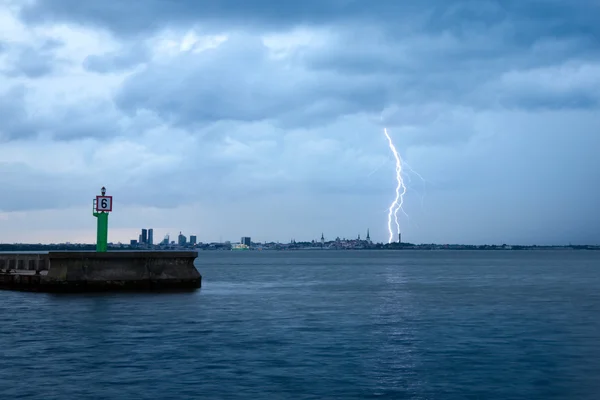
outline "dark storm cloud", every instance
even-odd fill
[[[0,142],[10,140],[27,138],[36,134],[35,126],[29,122],[26,110],[25,97],[25,88],[22,86],[16,86],[8,89],[5,93],[0,94]]]
[[[53,111],[50,115],[40,115],[28,112],[27,100],[26,96],[27,90],[25,86],[20,85],[9,88],[6,92],[0,95],[0,141],[22,140],[34,137],[41,133],[48,134],[58,140],[75,140],[90,137],[97,137],[116,136],[122,133],[114,107],[106,102],[89,102],[77,107],[70,107]]]
[[[64,177],[58,178],[49,174],[36,171],[24,164],[18,163],[8,163],[0,162],[0,185],[2,186],[4,193],[9,193],[10,197],[5,195],[0,197],[0,211],[6,212],[38,209],[53,209],[76,204],[72,195],[74,191],[73,184],[69,177]]]
[[[532,87],[530,91],[506,90],[497,83],[506,71],[532,69],[556,64],[557,60],[576,59],[582,62],[599,60],[600,28],[593,16],[600,8],[595,1],[566,2],[553,0],[465,1],[427,0],[423,2],[327,0],[311,0],[303,2],[249,1],[177,1],[151,0],[143,2],[109,0],[95,3],[70,0],[36,1],[21,10],[25,21],[71,21],[105,27],[120,35],[148,34],[166,26],[182,28],[198,25],[204,30],[225,30],[252,29],[259,31],[285,30],[297,25],[336,26],[335,34],[326,45],[295,50],[292,71],[269,59],[267,51],[257,39],[236,37],[218,48],[202,54],[182,54],[171,64],[152,65],[128,79],[117,96],[118,106],[132,114],[140,110],[150,110],[165,119],[182,125],[223,120],[250,121],[272,119],[286,126],[316,126],[339,116],[360,112],[379,112],[388,104],[410,104],[449,103],[476,108],[503,107],[546,108],[583,108],[596,106],[596,96],[585,88],[553,92],[541,87]],[[144,46],[134,45],[112,54],[89,56],[83,64],[87,69],[98,72],[118,71],[142,63],[148,55]]]
[[[131,68],[146,61],[150,54],[148,49],[145,45],[135,43],[116,51],[100,55],[93,55],[86,57],[83,64],[84,68],[90,71],[102,73],[115,72]]]
[[[308,125],[329,120],[333,116],[348,113],[381,109],[385,98],[380,96],[384,88],[379,81],[365,77],[348,82],[345,78],[332,74],[313,75],[301,67],[288,69],[282,64],[269,60],[267,50],[258,38],[232,37],[218,48],[209,50],[200,55],[192,53],[183,53],[171,63],[151,65],[143,71],[130,77],[123,85],[117,98],[117,105],[133,114],[139,109],[151,110],[166,119],[178,124],[191,124],[197,122],[215,122],[219,120],[253,121],[267,119],[273,119],[288,125]]]
[[[363,2],[348,0],[309,0],[300,2],[268,0],[258,0],[243,2],[236,0],[204,1],[188,0],[173,1],[157,0],[148,0],[143,2],[112,0],[97,3],[83,2],[76,0],[50,0],[37,2],[23,8],[21,14],[24,20],[31,22],[54,21],[76,21],[106,27],[120,34],[134,34],[152,31],[168,26],[190,25],[199,22],[217,29],[220,24],[226,23],[249,27],[272,28],[277,29],[297,24],[329,23],[333,21],[346,21],[350,19],[378,18],[383,15],[399,17],[421,11],[422,6],[435,4],[435,0],[428,0],[417,6],[393,0],[386,0],[374,2]]]
[[[542,92],[532,93],[521,93],[518,97],[512,96],[507,102],[503,103],[506,108],[537,110],[543,110],[580,109],[597,108],[600,104],[598,95],[585,91],[574,91],[569,93],[554,93],[550,96],[546,95]]]
[[[452,107],[460,105],[468,110],[501,107],[534,109],[555,108],[588,108],[597,106],[600,73],[579,61],[564,71],[560,67],[546,67],[541,56],[536,63],[531,61],[525,52],[504,54],[513,67],[497,61],[497,56],[486,59],[480,55],[472,59],[464,49],[464,57],[453,63],[445,53],[461,46],[451,38],[431,41],[425,37],[407,41],[397,53],[391,44],[389,50],[369,48],[369,40],[347,40],[354,45],[354,53],[347,52],[348,57],[335,58],[338,51],[347,51],[348,45],[340,43],[328,44],[316,50],[301,50],[291,58],[297,61],[290,65],[285,61],[274,60],[258,38],[234,36],[218,47],[201,53],[182,52],[170,63],[152,64],[127,79],[120,89],[116,99],[117,106],[133,115],[142,110],[149,110],[164,119],[182,126],[215,122],[221,120],[244,121],[270,120],[284,127],[312,127],[325,124],[341,116],[357,113],[379,113],[390,104],[396,104],[399,116],[389,115],[389,122],[412,119],[425,112],[434,122]],[[398,68],[377,69],[378,64],[397,63]],[[555,47],[549,45],[538,52],[546,56]],[[352,60],[360,60],[363,65],[350,71]],[[455,132],[458,137],[470,136],[469,129]],[[554,87],[556,78],[568,82],[559,87]],[[327,60],[328,64],[315,66],[314,60]],[[439,53],[422,49],[428,46],[439,49]],[[432,137],[435,133],[429,132],[421,135]],[[465,44],[474,48],[483,44]],[[409,116],[403,109],[413,109]],[[531,68],[539,64],[543,64],[542,68]],[[448,130],[442,125],[438,130]]]
[[[14,57],[9,58],[8,66],[3,72],[7,75],[12,77],[19,76],[25,76],[29,78],[39,78],[50,74],[55,71],[61,61],[55,58],[54,51],[63,44],[55,40],[47,40],[40,45],[35,47],[29,46],[6,46],[8,52],[14,52]]]
[[[505,73],[495,82],[489,84],[481,90],[490,94],[490,98],[506,108],[534,110],[585,109],[597,108],[600,102],[600,64],[589,63],[578,61],[571,61],[554,66],[518,71],[512,71]]]
[[[324,24],[357,22],[362,21],[390,27],[394,31],[403,31],[407,25],[417,24],[430,31],[441,32],[450,30],[467,35],[474,30],[486,30],[495,24],[508,23],[514,27],[512,39],[516,41],[531,42],[545,35],[565,36],[574,35],[598,35],[600,28],[595,19],[600,6],[596,0],[559,1],[555,0],[494,0],[484,1],[462,0],[424,0],[417,2],[390,0],[369,1],[345,0],[316,0],[294,1],[262,0],[245,1],[233,0],[180,0],[176,1],[160,0],[133,1],[107,0],[100,2],[84,2],[77,0],[38,0],[22,9],[21,16],[28,22],[53,21],[73,21],[106,27],[120,34],[133,34],[152,31],[168,26],[192,25],[200,21],[204,26],[211,25],[217,29],[224,29],[224,23],[263,29],[278,29],[300,24]],[[525,25],[529,29],[519,29]]]
[[[22,50],[19,55],[15,65],[9,70],[8,74],[13,76],[22,74],[31,78],[37,78],[51,73],[54,67],[53,60],[48,59],[42,54],[30,48]]]
[[[75,140],[86,138],[107,138],[121,135],[123,130],[119,123],[119,117],[118,113],[111,104],[104,101],[89,101],[80,107],[74,106],[55,111],[51,116],[38,121],[40,132],[46,132],[51,134],[55,139],[64,141]]]

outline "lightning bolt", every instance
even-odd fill
[[[406,192],[406,187],[402,175],[402,167],[403,165],[402,160],[386,128],[384,128],[384,133],[388,141],[389,147],[393,154],[396,162],[396,177],[397,185],[395,191],[395,199],[391,204],[388,211],[388,220],[389,242],[391,244],[394,238],[394,233],[392,229],[392,216],[396,226],[398,237],[400,233],[400,226],[398,218],[398,211],[401,209],[406,216],[406,213],[402,207],[403,205],[404,195]]]

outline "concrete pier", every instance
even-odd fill
[[[0,271],[12,270],[27,271],[44,271],[48,269],[48,253],[42,253],[30,252],[26,253],[4,252],[0,252]]]
[[[129,290],[194,289],[201,287],[201,275],[193,264],[198,252],[190,251],[124,251],[102,252],[62,252],[52,251],[47,253],[0,253],[0,289],[52,292],[75,292]]]

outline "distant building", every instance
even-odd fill
[[[241,244],[248,246],[252,245],[251,244],[251,237],[242,237],[241,240]]]
[[[186,244],[187,240],[186,236],[185,236],[180,232],[179,236],[178,237],[178,244],[182,246]]]
[[[145,243],[144,244],[148,242],[148,234],[147,229],[142,229],[141,232],[141,243]]]
[[[132,246],[136,246],[138,243],[138,241],[133,239],[131,240],[130,241],[130,245]]]
[[[195,245],[197,242],[197,236],[193,235],[191,235],[190,238],[190,243],[191,245]]]
[[[153,245],[153,230],[152,228],[148,230],[148,239],[147,243],[150,245]]]
[[[370,245],[372,242],[370,237],[370,233],[368,228],[367,233],[366,240]]]
[[[322,232],[321,240],[321,244],[324,244],[325,242],[324,234]]]

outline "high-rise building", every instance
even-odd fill
[[[141,243],[147,243],[148,241],[147,229],[143,229],[141,230],[141,234],[142,240],[141,238]]]
[[[195,245],[197,242],[197,236],[193,235],[191,235],[190,238],[190,243],[191,245]]]
[[[148,243],[149,245],[153,245],[153,230],[151,227],[148,231]]]
[[[249,246],[251,246],[251,237],[242,237],[241,240],[241,244]]]
[[[178,237],[178,244],[183,246],[184,245],[185,245],[187,241],[186,236],[185,236],[180,232],[179,236]]]

